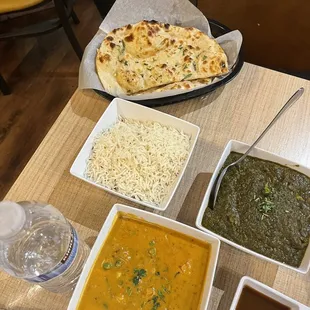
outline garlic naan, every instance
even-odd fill
[[[156,87],[178,82],[201,79],[222,75],[228,72],[227,58],[221,46],[215,41],[199,30],[191,27],[185,28],[161,23],[154,21],[141,21],[141,22],[115,29],[106,36],[97,52],[96,61],[96,66],[98,75],[105,90],[111,94],[116,95],[120,95],[125,94],[130,95]]]
[[[210,78],[205,78],[207,79],[200,79],[188,81],[184,81],[172,83],[161,86],[160,86],[136,93],[137,94],[157,93],[160,92],[179,89],[180,90],[185,90],[192,89],[198,86],[204,85],[205,86],[209,85],[212,81],[214,79]]]

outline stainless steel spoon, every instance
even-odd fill
[[[222,180],[228,169],[235,165],[239,164],[240,162],[246,158],[246,157],[264,136],[269,130],[285,111],[289,109],[302,95],[304,92],[304,88],[301,88],[297,90],[285,104],[266,128],[256,140],[242,156],[236,161],[224,168],[220,174],[217,178],[214,184],[210,194],[209,205],[212,209],[214,209],[218,193]]]

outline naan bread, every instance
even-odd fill
[[[157,87],[149,89],[145,91],[142,91],[135,94],[141,94],[152,93],[156,92],[156,93],[170,90],[174,90],[178,89],[183,90],[192,89],[198,86],[204,85],[205,86],[206,86],[212,82],[212,78],[207,78],[205,79],[200,79],[188,81],[184,81],[178,82],[173,83],[162,86]]]
[[[129,25],[114,30],[106,36],[97,52],[96,61],[96,66],[98,75],[105,90],[113,95],[132,94],[160,86],[177,82],[207,78],[221,75],[228,72],[227,58],[223,50],[218,43],[196,28],[184,28],[156,22],[157,21],[142,21],[133,25]]]

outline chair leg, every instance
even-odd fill
[[[78,17],[72,7],[71,15],[72,19],[75,24],[79,24],[80,22],[79,18]]]
[[[4,94],[2,95],[7,95],[11,94],[11,91],[8,85],[0,73],[0,91]]]
[[[63,0],[54,0],[56,10],[60,19],[60,21],[66,33],[71,44],[79,59],[81,60],[83,55],[83,50],[79,44],[79,43],[74,33],[70,24],[69,18],[68,18]]]

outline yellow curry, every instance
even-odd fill
[[[210,245],[174,231],[133,217],[120,212],[98,256],[85,286],[78,308],[80,310],[126,310],[180,310],[199,309],[204,282],[207,270],[210,252]]]

